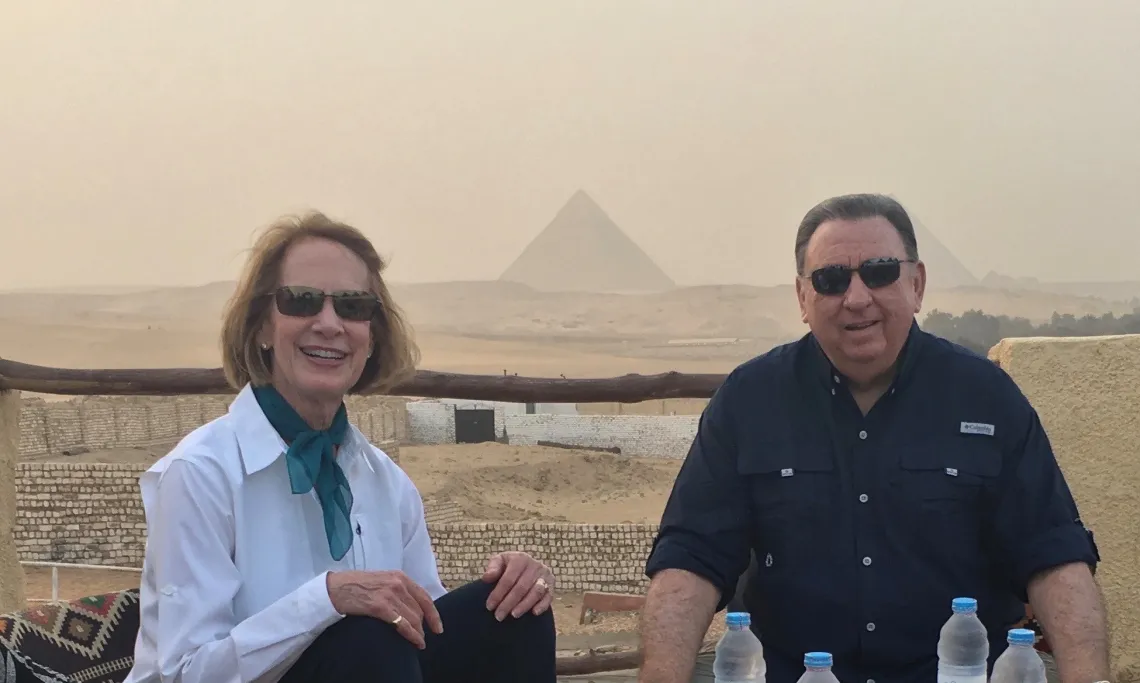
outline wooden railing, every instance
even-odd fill
[[[412,379],[391,391],[391,395],[527,403],[579,403],[602,402],[635,403],[649,400],[675,398],[709,398],[724,379],[725,375],[670,372],[653,375],[630,374],[611,378],[573,379],[464,374],[419,370]],[[63,395],[133,395],[140,396],[214,394],[234,393],[234,389],[228,385],[220,368],[134,369],[60,369],[27,364],[0,358],[0,389]]]

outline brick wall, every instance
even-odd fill
[[[145,519],[136,481],[144,465],[105,464],[25,463],[17,465],[17,515],[14,537],[21,559],[141,567],[146,538]],[[479,578],[490,555],[503,550],[526,550],[550,564],[557,571],[559,587],[564,590],[640,591],[645,589],[644,564],[656,530],[655,525],[584,525],[543,523],[456,523],[453,511],[438,507],[429,514],[429,526],[443,581],[450,587]]]
[[[194,429],[224,414],[233,399],[230,395],[195,395],[174,397],[83,397],[66,401],[50,402],[33,398],[24,399],[21,413],[19,456],[24,457],[55,455],[79,449],[125,448],[175,442]],[[394,440],[402,443],[407,437],[405,406],[406,400],[382,396],[352,396],[345,400],[350,419],[373,443]]]
[[[622,415],[537,415],[506,415],[506,430],[510,444],[532,445],[542,440],[589,447],[619,447],[622,454],[636,456],[685,457],[696,433],[699,417],[695,415],[660,416]]]
[[[138,477],[148,466],[139,464],[18,463],[16,480],[17,512],[13,535],[21,560],[49,561],[124,566],[141,566],[146,532],[142,503],[138,490]]]

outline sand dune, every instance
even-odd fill
[[[657,294],[543,293],[509,282],[450,282],[393,285],[394,295],[411,320],[424,357],[421,367],[447,371],[579,377],[667,371],[726,372],[739,362],[804,333],[792,287],[711,286],[684,287]],[[62,367],[212,367],[218,364],[218,332],[222,307],[234,288],[231,281],[199,286],[92,292],[21,292],[0,294],[0,356],[32,363]],[[1046,320],[1054,311],[1077,314],[1129,311],[1126,303],[1041,291],[1010,291],[978,287],[929,291],[924,309],[960,313],[968,309]],[[671,338],[728,337],[745,340],[734,347],[671,349],[662,345]]]

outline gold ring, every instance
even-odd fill
[[[391,625],[396,626],[397,626],[403,621],[403,617],[402,615],[398,615],[391,623]]]
[[[550,587],[543,577],[539,577],[534,584],[537,586],[544,592]]]

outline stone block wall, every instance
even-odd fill
[[[148,467],[143,464],[85,464],[24,462],[16,467],[17,514],[13,537],[22,560],[45,561],[122,566],[141,566],[146,534],[145,518],[137,479]]]
[[[465,524],[443,524],[429,526],[440,569],[441,579],[448,588],[479,578],[492,554],[508,550],[523,550],[548,563],[556,574],[559,589],[569,591],[643,592],[649,583],[644,574],[644,566],[656,532],[656,524],[605,524],[601,525],[542,523],[469,523]]]
[[[50,402],[35,398],[24,399],[21,411],[19,457],[55,455],[79,449],[95,450],[144,446],[174,442],[200,426],[224,414],[233,400],[233,395],[195,395],[172,397],[83,397],[65,401]],[[407,437],[405,400],[382,396],[351,396],[346,401],[350,419],[373,443],[384,441],[404,441]]]
[[[537,415],[506,415],[506,430],[510,444],[533,445],[542,440],[580,446],[603,448],[619,447],[623,455],[681,458],[686,455],[696,434],[699,419],[698,415],[661,416],[657,415]]]
[[[21,560],[46,561],[140,567],[143,559],[146,537],[145,517],[136,481],[146,465],[45,463],[25,462],[17,466],[17,513],[13,537]],[[626,592],[645,590],[644,566],[656,529],[655,525],[584,525],[545,523],[461,523],[455,509],[426,502],[429,528],[443,581],[451,587],[479,578],[490,555],[503,550],[524,549],[550,564],[558,574],[560,590],[601,590]]]

